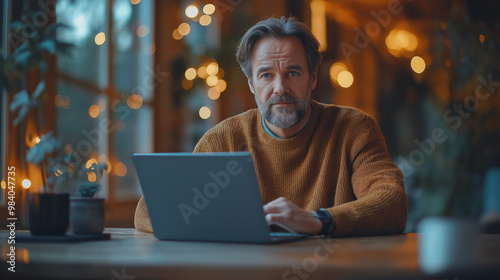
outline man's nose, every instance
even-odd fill
[[[281,95],[283,95],[289,93],[289,87],[285,78],[280,75],[279,75],[275,78],[274,85],[274,94]]]

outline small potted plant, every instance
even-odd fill
[[[10,37],[15,39],[12,44],[3,46],[7,48],[7,56],[0,56],[0,91],[7,93],[10,110],[16,115],[11,125],[18,130],[8,131],[20,139],[37,139],[37,144],[31,147],[23,141],[19,144],[19,149],[11,151],[22,167],[21,171],[29,175],[40,176],[43,183],[41,192],[28,192],[27,200],[28,204],[28,225],[32,235],[64,235],[68,226],[69,194],[64,191],[57,191],[45,180],[46,174],[46,160],[59,148],[60,144],[55,135],[51,132],[45,118],[44,105],[49,102],[47,98],[49,89],[46,88],[46,82],[51,80],[46,74],[54,70],[49,58],[53,57],[57,54],[68,54],[73,45],[57,40],[56,31],[60,28],[68,28],[68,26],[58,23],[30,24],[38,22],[36,18],[37,14],[26,1],[23,5],[23,12],[20,20],[13,22],[10,26]],[[32,121],[34,128],[28,129],[28,120]],[[31,173],[29,164],[35,167]],[[6,117],[10,120],[10,114]],[[2,55],[5,50],[1,50]]]
[[[103,173],[108,169],[106,163],[92,163],[90,167],[84,169],[87,178],[91,177],[94,180],[80,183],[77,190],[78,196],[76,197],[71,197],[70,216],[70,227],[74,235],[91,234],[100,234],[103,232],[105,219],[104,198],[95,198],[94,196],[101,188],[101,184],[99,181],[102,177]]]

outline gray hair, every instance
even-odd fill
[[[242,70],[248,79],[252,80],[252,75],[251,62],[253,49],[258,40],[271,37],[275,38],[292,37],[296,37],[300,39],[303,45],[308,65],[308,69],[310,74],[314,72],[321,62],[322,56],[318,50],[320,44],[316,38],[305,24],[297,21],[294,17],[287,17],[282,16],[280,19],[274,18],[269,18],[259,22],[252,27],[244,34],[237,47],[236,58]]]

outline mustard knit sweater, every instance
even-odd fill
[[[368,115],[350,107],[323,104],[313,101],[314,114],[308,126],[296,136],[286,139],[277,139],[268,134],[262,126],[262,117],[258,109],[253,109],[223,121],[205,134],[195,148],[196,152],[248,151],[252,154],[264,204],[283,195],[298,206],[309,211],[325,208],[331,213],[336,227],[333,236],[348,236],[402,233],[405,229],[407,216],[407,199],[404,189],[403,175],[397,166],[393,164],[387,150],[383,136],[374,120]],[[142,197],[136,209],[135,226],[139,231],[153,232],[144,200]]]

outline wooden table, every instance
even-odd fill
[[[134,229],[117,229],[111,228],[104,231],[112,234],[112,240],[74,243],[16,243],[16,273],[8,271],[7,257],[8,247],[5,230],[0,232],[2,245],[2,261],[0,265],[0,279],[100,279],[125,280],[158,279],[286,279],[293,280],[316,279],[456,279],[500,279],[500,235],[480,235],[480,267],[468,275],[425,275],[420,271],[418,261],[418,234],[412,233],[401,235],[328,239],[316,238],[289,243],[274,245],[261,245],[222,243],[159,241],[151,234],[139,232]]]

